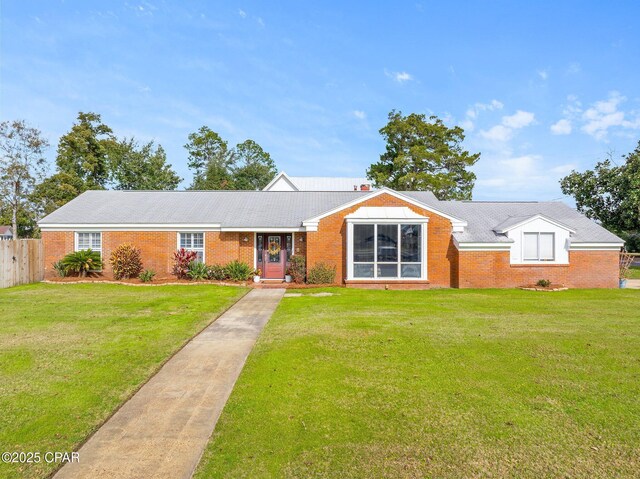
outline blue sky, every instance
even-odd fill
[[[551,200],[563,197],[557,181],[570,170],[590,168],[612,150],[616,157],[633,150],[640,136],[640,32],[636,27],[640,6],[637,2],[513,2],[509,1],[445,2],[299,2],[31,1],[6,0],[1,5],[1,38],[0,119],[22,118],[41,129],[52,144],[47,156],[53,161],[58,138],[70,128],[79,110],[98,112],[118,135],[158,141],[167,151],[169,160],[188,185],[191,179],[183,146],[189,133],[206,124],[234,144],[251,137],[269,151],[280,169],[292,175],[360,176],[385,148],[379,133],[391,109],[437,115],[450,125],[461,124],[467,132],[466,149],[483,153],[474,170],[478,177],[473,199]]]

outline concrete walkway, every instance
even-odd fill
[[[640,289],[640,279],[629,279],[628,281],[627,279],[627,283],[626,287],[630,289]]]
[[[68,463],[56,474],[55,478],[189,478],[195,469],[222,410],[256,340],[283,296],[285,289],[253,290],[191,341],[162,367],[160,371],[127,402],[79,449],[80,463]]]

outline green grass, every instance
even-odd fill
[[[631,266],[629,272],[629,279],[640,279],[640,266]]]
[[[636,477],[640,468],[640,292],[631,290],[574,290],[556,293],[503,290],[372,291],[333,289],[334,297],[312,297],[307,289],[302,297],[285,298],[253,350],[220,419],[197,472],[197,478],[234,477],[533,477]]]
[[[242,288],[212,286],[178,286],[134,287],[90,284],[76,285],[35,284],[0,290],[0,451],[72,451],[177,350],[190,338],[245,292]],[[29,466],[0,464],[0,477],[45,477],[56,466],[42,463]]]

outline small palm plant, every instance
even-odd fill
[[[64,267],[67,272],[72,272],[77,273],[82,277],[86,277],[88,272],[102,269],[103,264],[101,258],[100,253],[87,249],[68,254],[61,260]]]

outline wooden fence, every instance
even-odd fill
[[[0,288],[4,288],[12,286],[40,281],[44,279],[44,258],[42,241],[37,239],[20,239],[18,240],[6,240],[0,241]]]

